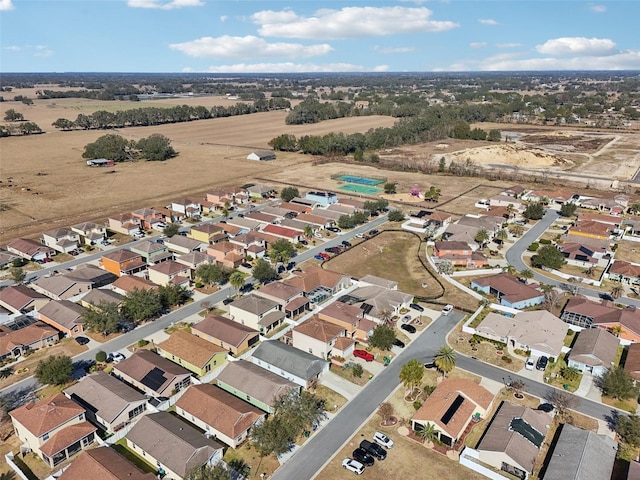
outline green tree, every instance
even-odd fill
[[[191,296],[184,286],[172,284],[166,284],[168,285],[163,285],[158,288],[158,294],[163,310],[174,306],[183,305]]]
[[[565,264],[565,259],[561,251],[553,245],[545,245],[538,250],[536,254],[532,256],[531,261],[532,265],[538,268],[545,267],[558,270]]]
[[[5,111],[5,113],[4,120],[10,122],[19,121],[23,121],[25,120],[23,114],[18,112],[14,109],[10,109]]]
[[[438,170],[439,173],[445,173],[446,171],[446,160],[444,156],[442,156],[439,161]]]
[[[496,233],[495,237],[502,243],[504,243],[508,238],[508,233],[506,229],[501,229]]]
[[[344,230],[347,230],[355,227],[355,223],[352,216],[348,215],[341,215],[339,218],[337,223],[338,227]]]
[[[561,216],[566,217],[570,217],[574,216],[577,208],[577,205],[573,203],[567,202],[562,205],[559,212]]]
[[[287,202],[291,201],[292,199],[300,196],[299,190],[295,187],[287,187],[283,188],[280,194],[281,199]]]
[[[373,331],[369,339],[370,345],[376,348],[383,350],[389,350],[393,344],[396,339],[394,329],[390,327],[383,324],[379,324]]]
[[[134,159],[134,154],[135,142],[127,140],[120,135],[112,134],[108,134],[98,138],[95,142],[85,145],[82,157],[88,159],[105,158],[120,162]]]
[[[388,217],[389,221],[396,222],[400,222],[404,220],[405,218],[403,213],[399,210],[392,210],[388,213]]]
[[[269,257],[273,260],[277,262],[287,263],[295,254],[295,246],[289,241],[285,239],[279,239],[271,244],[269,251]]]
[[[186,473],[184,480],[232,480],[233,478],[229,470],[221,463],[218,463],[212,466],[207,464],[193,468]]]
[[[26,273],[22,268],[13,266],[9,268],[9,271],[11,279],[16,285],[20,285],[24,283],[25,280],[27,275]]]
[[[106,362],[107,358],[107,353],[101,350],[96,353],[95,358],[96,362],[102,363]]]
[[[446,345],[442,345],[437,351],[435,357],[434,362],[437,368],[443,373],[443,377],[445,377],[447,373],[451,371],[455,368],[456,364],[456,355],[454,350],[450,347]]]
[[[65,383],[70,379],[73,372],[73,365],[72,360],[69,356],[63,355],[58,356],[52,356],[38,362],[35,372],[35,376],[39,383],[46,385],[61,385]]]
[[[126,294],[121,305],[121,312],[123,316],[134,322],[138,323],[148,319],[154,318],[160,314],[162,310],[162,304],[158,294],[155,290],[135,289]]]
[[[195,273],[195,277],[204,283],[209,285],[218,284],[222,283],[227,280],[229,274],[223,267],[218,264],[200,264],[196,269]]]
[[[471,136],[471,129],[469,123],[462,121],[458,121],[455,125],[451,134],[451,138],[462,139],[469,139]]]
[[[263,283],[275,279],[278,275],[275,269],[267,261],[260,257],[256,262],[253,271],[253,277],[257,280]]]
[[[561,368],[560,373],[562,377],[568,381],[575,381],[579,379],[581,375],[581,374],[580,370],[575,367],[571,367],[568,366]]]
[[[422,426],[423,427],[416,432],[425,443],[431,443],[439,439],[439,431],[433,423],[427,423],[426,425]]]
[[[627,400],[638,396],[638,387],[636,387],[634,379],[627,371],[620,367],[613,367],[602,375],[600,378],[600,385],[604,395],[615,398],[619,400]]]
[[[53,126],[64,131],[69,131],[73,129],[74,127],[74,122],[67,119],[61,118],[53,122],[52,125]]]
[[[534,278],[535,274],[531,269],[526,268],[518,272],[518,277],[523,278],[521,279],[528,280]]]
[[[148,137],[140,139],[135,146],[140,152],[141,156],[145,159],[151,161],[163,161],[176,156],[176,151],[171,147],[170,143],[171,143],[170,139],[160,134],[153,134]]]
[[[545,210],[543,204],[540,202],[534,203],[528,205],[524,211],[523,214],[524,217],[531,220],[540,220],[544,215]]]
[[[640,416],[636,415],[618,415],[616,423],[616,432],[624,442],[636,447],[640,447]]]
[[[416,359],[412,359],[403,365],[399,374],[400,379],[407,390],[408,396],[412,396],[422,380],[424,373],[424,366]]]
[[[313,235],[313,228],[310,224],[306,224],[304,228],[304,232],[303,232],[306,237],[309,238]]]
[[[169,223],[164,229],[163,231],[164,235],[165,235],[170,238],[177,234],[178,234],[180,226],[178,224],[174,223]]]
[[[84,310],[82,316],[84,320],[84,325],[87,330],[94,332],[99,332],[106,336],[113,332],[117,331],[121,319],[121,315],[117,303],[101,300],[98,304]]]
[[[500,142],[501,140],[501,135],[500,130],[494,129],[492,129],[488,132],[487,141],[494,142]]]
[[[480,244],[480,248],[484,248],[490,237],[489,232],[484,228],[480,228],[477,232],[474,239]]]
[[[245,284],[245,280],[246,276],[242,271],[236,270],[230,275],[229,280],[229,282],[232,287],[235,288],[236,292],[240,290]]]
[[[384,192],[388,194],[395,194],[396,192],[396,184],[394,183],[389,182],[384,184]]]
[[[362,365],[358,364],[354,364],[352,368],[351,369],[351,374],[356,378],[361,378],[364,372]]]

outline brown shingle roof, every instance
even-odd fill
[[[138,469],[135,465],[112,449],[108,447],[99,447],[97,448],[83,451],[61,475],[57,480],[86,480],[90,479],[101,480],[155,480],[156,476],[151,473],[144,473]]]
[[[138,254],[133,252],[127,249],[123,249],[103,254],[102,257],[116,262],[121,263],[135,259],[141,260],[143,258]]]
[[[35,436],[40,436],[68,422],[81,414],[85,413],[85,409],[72,400],[68,398],[61,393],[49,397],[36,402],[32,401],[10,412],[10,416],[16,420]]]
[[[302,294],[302,291],[299,287],[281,282],[272,282],[263,286],[254,293],[257,295],[262,297],[262,294],[278,298],[282,300],[286,300],[298,294]]]
[[[344,332],[344,328],[322,319],[315,315],[293,328],[294,331],[315,339],[325,342],[327,342],[339,336]]]
[[[472,282],[481,286],[488,286],[500,292],[505,299],[511,303],[541,296],[542,293],[530,286],[526,285],[521,282],[514,276],[507,273],[501,273],[476,279]]]
[[[227,344],[239,347],[247,337],[259,335],[259,332],[239,323],[224,317],[217,315],[210,315],[199,322],[192,327],[192,332],[201,332],[204,334],[220,340]]]
[[[155,283],[140,277],[126,275],[118,278],[113,284],[114,287],[122,290],[126,292],[130,292],[136,289],[141,290],[149,290],[159,287]]]
[[[611,368],[614,363],[619,345],[619,339],[602,328],[591,328],[580,331],[576,339],[569,355],[569,360],[573,360],[587,365],[596,366],[601,366],[608,369]]]
[[[637,380],[640,380],[640,343],[633,343],[629,345],[627,354],[624,366],[624,370],[626,371]]]
[[[39,311],[40,315],[45,317],[68,329],[72,329],[79,324],[84,324],[83,313],[84,315],[85,310],[82,306],[66,300],[55,300],[47,303]]]
[[[225,349],[183,330],[179,330],[172,333],[168,339],[158,344],[158,347],[166,352],[175,356],[199,368],[203,368],[216,353],[226,352]]]
[[[286,283],[300,288],[305,292],[309,292],[315,288],[321,286],[332,289],[335,288],[344,276],[342,274],[323,269],[316,266],[310,266],[303,273],[283,281]]]
[[[262,417],[264,417],[264,413],[257,408],[214,385],[209,384],[191,385],[175,405],[180,408],[222,433],[231,438],[236,438],[248,429]]]
[[[158,375],[162,377],[163,383],[156,388],[155,391],[161,391],[177,376],[188,375],[189,377],[192,373],[182,367],[159,355],[148,350],[139,350],[129,357],[117,364],[114,369],[116,372],[120,372],[141,383],[149,373],[153,371]]]
[[[14,348],[20,346],[28,346],[41,340],[59,335],[59,331],[38,320],[37,322],[17,330],[11,330],[7,332],[0,331],[0,356],[8,354]]]
[[[362,310],[358,307],[354,305],[350,305],[339,301],[336,301],[327,306],[320,311],[320,313],[328,317],[355,325],[360,317],[362,317]]]
[[[97,428],[88,422],[85,421],[78,424],[67,426],[55,434],[44,443],[40,447],[41,452],[49,457],[53,457],[57,453],[77,442],[93,432],[97,431]]]
[[[188,272],[188,267],[180,263],[171,260],[150,266],[149,269],[160,273],[166,275],[174,275],[178,273]]]
[[[614,273],[628,277],[640,278],[640,265],[630,263],[625,261],[615,260],[609,269],[609,273]]]
[[[254,294],[250,294],[239,298],[232,303],[231,306],[256,315],[260,315],[277,306],[278,304],[271,300],[258,296]]]
[[[46,299],[47,297],[24,285],[15,285],[13,286],[9,286],[1,290],[0,291],[0,301],[8,305],[15,310],[21,310],[31,302],[36,299]]]

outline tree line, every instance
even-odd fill
[[[119,135],[111,134],[100,136],[95,142],[85,145],[82,157],[88,159],[105,158],[116,162],[133,161],[142,159],[150,161],[163,161],[175,157],[177,153],[170,144],[170,139],[160,134],[153,134],[138,141],[132,140],[128,140]]]

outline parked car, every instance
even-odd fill
[[[363,449],[378,460],[384,460],[387,455],[387,451],[379,445],[375,443],[371,442],[367,440],[362,440],[360,444],[360,448]]]
[[[89,338],[81,336],[77,337],[75,337],[75,341],[80,345],[85,345],[89,343],[90,342]]]
[[[321,239],[324,237],[319,233],[315,233],[314,236],[316,238]]]
[[[107,246],[111,245],[111,242],[109,240],[105,239],[106,240],[101,241],[101,243],[103,246]]]
[[[369,231],[369,235],[373,236],[378,234],[380,232],[376,229],[373,229]]]
[[[526,362],[525,367],[528,370],[533,370],[535,365],[535,362],[533,358],[531,357],[529,357]]]
[[[403,324],[399,327],[402,329],[410,333],[416,333],[416,329],[413,325],[407,324]]]
[[[373,436],[373,440],[378,444],[388,449],[392,448],[394,446],[394,442],[387,436],[384,434],[380,432],[375,432]]]
[[[410,308],[417,311],[422,312],[424,312],[424,308],[418,304],[412,303],[411,305],[410,303]]]
[[[317,254],[320,256],[325,260],[327,260],[331,258],[331,257],[332,256],[327,253],[321,253]]]
[[[405,347],[405,343],[400,340],[396,338],[393,343],[393,345],[399,347],[399,348],[403,348]]]
[[[52,261],[54,260],[50,257],[46,257],[42,260],[46,263],[54,262]]]
[[[339,228],[335,227],[327,227],[327,230],[332,231],[330,232],[339,233],[343,231]]]
[[[342,241],[341,244],[346,247],[351,247],[352,245],[351,243],[345,240],[346,241]]]
[[[228,297],[230,298],[225,298],[222,303],[224,304],[222,305],[227,305],[233,302],[234,300],[235,299]]]
[[[453,310],[454,309],[453,305],[448,304],[443,309],[442,308],[441,315],[446,316],[450,314]]]
[[[360,475],[364,472],[364,468],[365,468],[363,464],[353,459],[349,458],[345,458],[342,463],[343,468],[348,470],[356,474],[356,475]]]
[[[538,358],[536,365],[536,369],[542,371],[544,371],[545,370],[548,363],[548,357],[544,356],[542,356]]]
[[[548,413],[550,413],[554,412],[555,408],[553,404],[549,403],[541,403],[537,408],[537,410],[542,411]]]
[[[246,262],[242,263],[241,266],[245,268],[250,269],[252,268],[252,265],[250,263]]]
[[[286,267],[286,270],[289,271],[293,270],[295,268],[296,264],[295,262],[289,262]]]
[[[122,353],[118,352],[112,352],[108,355],[107,359],[112,362],[117,364],[121,361],[125,360],[125,356]]]
[[[352,453],[353,458],[357,461],[367,466],[373,466],[375,462],[373,456],[368,453],[365,449],[359,447],[355,449]]]
[[[401,322],[402,323],[406,323],[410,322],[412,318],[411,315],[406,315],[402,317]]]
[[[357,238],[364,238],[365,235],[363,233],[359,233],[354,236]]]
[[[353,351],[353,355],[358,358],[364,359],[365,361],[370,362],[374,360],[374,355],[371,353],[361,349],[357,349]]]
[[[326,259],[325,258],[319,254],[318,255],[314,255],[314,259],[322,261]]]

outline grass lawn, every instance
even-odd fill
[[[564,346],[569,347],[571,347],[577,335],[577,332],[573,330],[569,329],[566,336],[564,340]]]
[[[474,347],[468,341],[474,336],[456,330],[451,333],[448,340],[450,345],[457,351],[465,355],[475,357],[484,362],[504,368],[513,372],[519,372],[524,366],[525,361],[518,358],[512,357],[505,349],[500,355],[494,344],[487,341],[483,341],[475,346],[476,350],[473,350]],[[504,361],[503,357],[511,360]]]
[[[4,440],[0,441],[0,479],[5,479],[1,475],[12,471],[8,464],[6,463],[5,458],[5,454],[9,453],[10,451],[17,452],[22,442],[12,433],[9,437]],[[13,477],[7,476],[8,480]],[[14,427],[10,427],[12,432]]]
[[[561,356],[557,361],[552,364],[550,361],[545,371],[544,379],[548,379],[547,383],[556,387],[564,389],[570,392],[575,392],[579,386],[582,378],[582,374],[576,380],[567,380],[561,376],[561,370],[567,366],[566,360]]]
[[[117,451],[117,452],[130,461],[135,465],[141,470],[146,473],[157,473],[157,467],[153,466],[135,453],[127,448],[125,439],[121,439],[111,446]]]
[[[258,478],[260,473],[266,473],[268,478],[280,465],[276,457],[272,455],[262,458],[256,449],[252,447],[250,442],[247,442],[237,449],[228,448],[223,459],[226,463],[231,464],[236,462],[246,464],[250,469],[250,474],[246,477],[251,479]]]
[[[100,343],[104,343],[109,341],[122,335],[122,332],[113,332],[106,336],[105,336],[100,332],[86,331],[82,334]]]
[[[373,375],[364,368],[362,375],[358,377],[353,376],[351,368],[333,367],[332,372],[360,386],[364,385],[369,381],[369,377]]]
[[[615,255],[616,260],[625,261],[637,262],[640,255],[640,245],[639,243],[626,240],[622,240],[617,242],[618,246],[616,250]]]
[[[36,391],[36,398],[40,399],[46,398],[62,392],[66,388],[67,388],[76,382],[72,381],[65,384],[59,385],[48,385]]]
[[[191,333],[191,328],[192,324],[191,323],[183,322],[178,322],[174,324],[164,329],[164,330],[167,334],[171,334],[177,331],[181,330],[185,330],[189,333]]]
[[[608,405],[612,406],[617,408],[634,414],[638,406],[638,401],[634,398],[627,400],[620,400],[610,397],[604,396],[603,394],[602,399],[602,403]]]
[[[318,385],[315,391],[315,395],[319,398],[325,401],[325,409],[330,412],[334,411],[334,406],[337,406],[337,409],[339,409],[346,404],[347,399],[333,390],[323,385]]]

